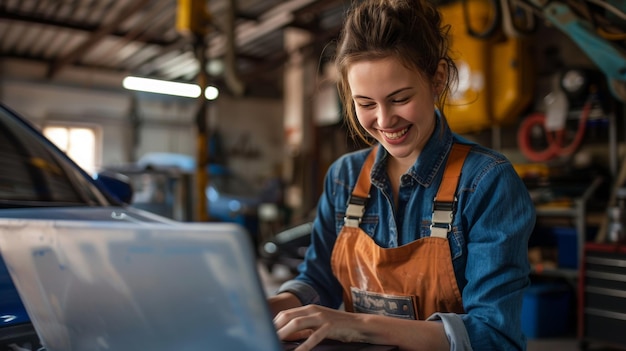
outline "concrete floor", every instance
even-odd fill
[[[563,351],[578,350],[578,341],[574,338],[553,338],[549,339],[536,339],[528,341],[528,351]]]
[[[579,343],[575,336],[567,337],[537,339],[529,339],[527,351],[574,351],[579,350]],[[281,284],[292,276],[286,267],[276,266],[270,274],[267,269],[261,265],[259,265],[259,272],[267,294],[272,295]],[[610,349],[603,346],[605,345],[590,345],[588,351],[598,351],[619,350],[621,349]],[[626,348],[620,350],[626,351]]]
[[[545,339],[529,340],[527,351],[566,351],[575,350],[573,351],[581,350],[578,341],[574,337],[570,338],[561,338]],[[626,350],[626,347],[611,346],[600,343],[591,343],[586,350],[589,351],[622,351]]]
[[[574,338],[551,338],[547,339],[536,339],[528,340],[528,351],[569,351],[578,350],[578,341]]]

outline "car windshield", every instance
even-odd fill
[[[53,146],[42,135],[35,132],[9,111],[0,106],[0,170],[0,208],[6,208],[50,206],[86,206],[97,205],[101,206],[109,204],[105,196],[88,180],[86,175],[64,157],[60,151]]]

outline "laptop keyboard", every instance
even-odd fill
[[[289,351],[293,350],[302,343],[298,342],[283,341],[282,343],[283,349],[285,351]]]

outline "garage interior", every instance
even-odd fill
[[[26,118],[59,144],[87,173],[117,172],[131,179],[135,194],[131,204],[182,222],[234,220],[240,214],[232,209],[222,219],[205,195],[206,184],[225,175],[264,200],[242,216],[256,217],[250,227],[257,248],[280,233],[311,221],[327,167],[341,154],[364,147],[346,132],[332,68],[333,46],[350,0],[0,0],[0,102]],[[460,81],[446,114],[453,131],[506,155],[526,182],[537,209],[537,226],[529,244],[533,284],[525,301],[525,324],[530,350],[568,350],[599,345],[626,349],[626,337],[617,331],[626,327],[626,154],[626,4],[616,0],[453,0],[438,2],[446,22],[451,23]],[[129,78],[147,78],[198,86],[201,92],[212,86],[217,96],[184,97],[136,90],[125,85]],[[293,267],[266,262],[260,266],[270,291],[293,274]],[[612,303],[603,306],[587,295],[606,288],[595,285],[589,274],[613,274]],[[90,138],[68,142],[71,132],[86,130]],[[565,118],[560,121],[551,114],[559,108]],[[208,164],[217,167],[214,173],[203,171]],[[596,321],[605,309],[608,321]],[[540,127],[551,122],[553,134]]]

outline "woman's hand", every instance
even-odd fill
[[[274,322],[278,335],[281,340],[300,340],[305,339],[301,345],[295,351],[308,351],[325,339],[332,339],[344,342],[366,342],[361,334],[353,327],[359,324],[358,318],[363,315],[340,311],[317,305],[309,305],[282,311],[276,315]]]
[[[331,339],[343,342],[356,342],[387,345],[396,345],[401,350],[423,350],[434,351],[439,350],[446,351],[451,349],[442,322],[409,320],[378,315],[345,312],[313,304],[284,310],[275,315],[274,322],[280,340],[297,341],[303,340],[295,351],[308,351],[325,339]]]

